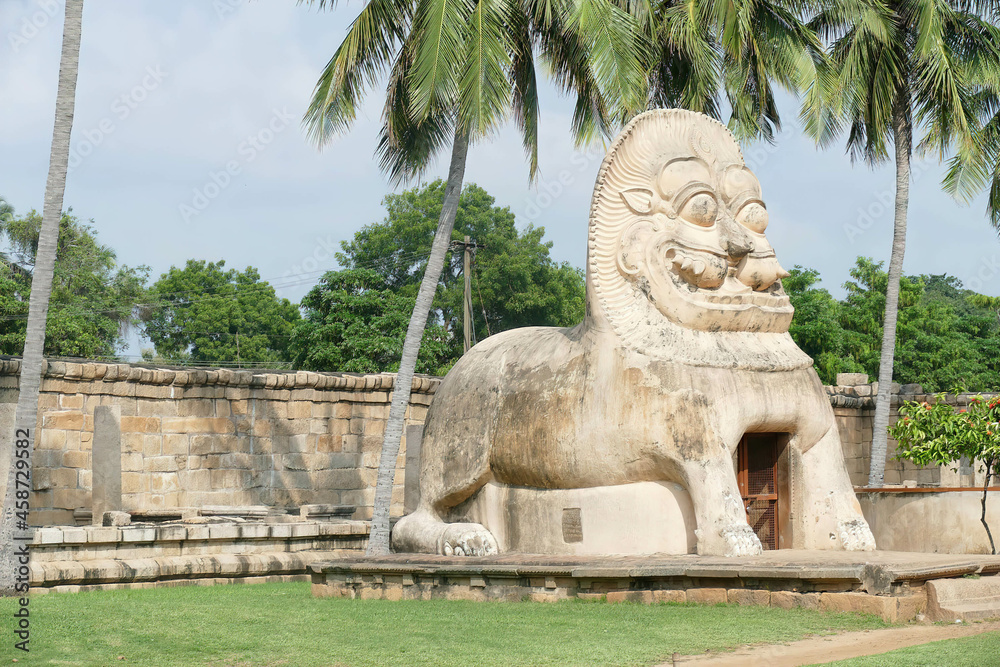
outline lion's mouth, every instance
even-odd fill
[[[748,262],[765,263],[776,262],[774,252],[750,253],[744,260],[736,261],[723,254],[684,247],[672,247],[665,252],[666,265],[665,269],[681,298],[694,305],[719,310],[741,310],[753,307],[769,310],[785,312],[791,307],[789,299],[782,289],[780,280],[776,279],[763,287],[755,274],[748,276],[746,271],[740,271]],[[748,284],[743,280],[750,280],[752,284]]]

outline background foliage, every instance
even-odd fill
[[[139,307],[146,299],[145,285],[149,270],[147,266],[132,267],[117,264],[116,254],[112,249],[98,242],[93,222],[82,222],[69,210],[61,218],[53,285],[46,331],[45,355],[50,356],[101,358],[112,357],[124,348],[126,331],[139,323]],[[16,216],[12,208],[6,205],[0,208],[0,235],[8,251],[0,254],[0,354],[20,355],[23,350],[31,282],[42,216],[33,209],[23,216]]]
[[[296,329],[293,346],[296,366],[313,370],[383,371],[396,369],[403,338],[429,252],[443,199],[444,182],[438,182],[385,197],[387,215],[383,221],[365,226],[343,244],[337,259],[344,269],[331,272],[303,299],[304,320]],[[452,239],[460,241],[467,235],[482,247],[476,250],[472,282],[474,338],[480,340],[490,333],[530,325],[571,326],[581,322],[585,313],[583,272],[567,264],[554,262],[549,255],[552,242],[543,242],[544,228],[529,226],[519,232],[510,208],[496,206],[494,198],[476,184],[468,184],[462,193]],[[418,363],[418,372],[442,374],[463,354],[462,249],[449,253],[425,333]]]
[[[990,391],[1000,388],[1000,320],[992,308],[974,305],[976,293],[963,287],[956,277],[944,275],[905,276],[901,281],[900,308],[894,374],[895,382],[921,384],[928,393],[958,389],[969,391]],[[846,297],[839,301],[817,285],[821,279],[816,271],[796,266],[783,284],[796,310],[790,332],[801,348],[814,358],[816,369],[825,384],[834,384],[837,372],[865,372],[872,378],[877,377],[883,321],[887,275],[880,262],[860,256],[851,271],[852,280],[845,283]]]
[[[261,280],[257,270],[251,266],[242,272],[234,269],[226,270],[224,260],[215,263],[189,259],[183,270],[173,266],[155,282],[150,290],[154,306],[145,317],[146,333],[155,346],[156,353],[166,360],[206,362],[234,365],[287,361],[289,341],[294,324],[299,318],[298,308],[287,299],[278,298],[271,284]]]

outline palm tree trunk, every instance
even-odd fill
[[[27,500],[31,487],[31,461],[38,417],[38,397],[41,379],[48,304],[51,291],[68,165],[71,131],[73,122],[84,0],[67,0],[65,6],[65,20],[53,135],[41,228],[32,279],[25,343],[20,372],[19,397],[15,415],[15,432],[0,434],[0,463],[6,463],[9,468],[4,495],[3,514],[0,520],[0,595],[14,594],[18,566],[16,548],[32,537],[33,532],[17,515],[17,503]],[[17,466],[26,461],[19,478]],[[14,450],[28,453],[14,456]]]
[[[449,247],[464,179],[469,141],[467,133],[457,129],[454,140],[449,172],[441,214],[428,261],[405,337],[400,367],[395,380],[392,400],[381,453],[367,555],[387,555],[390,551],[390,508],[397,461],[404,424],[405,413],[409,403],[413,377],[424,331]]]
[[[870,462],[869,487],[879,487],[883,485],[887,448],[888,432],[900,285],[905,248],[912,144],[912,128],[909,110],[909,92],[902,88],[897,93],[893,111],[893,129],[895,148],[896,182],[894,233],[888,273],[881,354],[873,428],[873,438]]]

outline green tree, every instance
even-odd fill
[[[32,532],[27,525],[27,507],[28,489],[16,485],[17,470],[27,470],[30,479],[31,463],[38,413],[38,403],[49,300],[53,278],[67,172],[81,39],[83,0],[66,0],[63,38],[55,110],[55,117],[40,235],[33,273],[25,341],[20,371],[18,402],[15,415],[15,432],[1,435],[0,463],[9,466],[0,523],[0,595],[12,595],[25,592],[16,586],[15,572],[18,565],[14,545],[31,539]]]
[[[517,231],[514,214],[509,208],[496,206],[494,198],[474,183],[464,187],[456,217],[453,240],[460,241],[467,235],[480,246],[475,252],[472,275],[473,307],[473,332],[476,338],[522,326],[572,326],[582,321],[586,309],[583,273],[567,264],[557,264],[550,259],[551,242],[543,242],[544,228],[529,226],[522,232]],[[428,185],[388,196],[384,200],[388,215],[382,222],[366,226],[357,232],[352,240],[344,243],[337,260],[347,268],[370,268],[383,275],[386,284],[413,298],[417,291],[443,201],[444,182],[436,181]],[[447,256],[431,312],[431,321],[440,321],[451,336],[448,366],[461,356],[463,349],[463,255],[460,249]]]
[[[414,300],[387,282],[384,275],[369,269],[345,269],[328,272],[302,300],[303,318],[295,327],[291,341],[295,367],[310,370],[368,373],[395,371],[398,367],[402,345]],[[425,329],[416,371],[439,375],[452,363],[449,336],[442,325],[432,318]]]
[[[573,129],[585,140],[608,129],[613,119],[624,119],[646,107],[647,94],[635,18],[612,0],[583,0],[573,3],[516,3],[481,1],[455,4],[442,0],[372,0],[366,4],[321,75],[305,119],[313,138],[321,145],[351,125],[364,92],[388,71],[383,131],[378,149],[383,167],[398,181],[421,173],[452,136],[450,167],[438,225],[405,338],[381,455],[368,554],[389,553],[389,510],[395,466],[418,353],[451,238],[464,178],[469,142],[491,136],[510,115],[518,122],[533,176],[537,168],[538,100],[534,62],[536,46],[550,63],[560,84],[579,96]],[[336,6],[336,0],[315,0],[321,8]]]
[[[996,314],[974,303],[991,299],[962,288],[960,281],[951,275],[904,277],[901,281],[900,311],[895,357],[895,376],[900,383],[919,383],[928,391],[992,391],[1000,388],[999,358],[1000,342]],[[851,271],[852,280],[844,284],[847,295],[843,301],[837,301],[827,291],[816,287],[820,277],[816,271],[796,266],[782,283],[796,309],[789,331],[797,345],[813,358],[817,372],[825,383],[832,384],[839,372],[863,372],[874,378],[878,370],[887,278],[882,264],[867,258],[859,258]]]
[[[429,185],[385,197],[387,216],[383,221],[363,227],[352,240],[343,242],[337,261],[346,269],[330,273],[302,302],[305,315],[295,334],[296,367],[318,370],[386,371],[398,368],[398,355],[394,360],[387,351],[401,348],[391,337],[405,334],[405,325],[400,329],[400,309],[411,312],[432,241],[446,186],[437,180]],[[507,208],[496,207],[494,198],[476,184],[468,184],[461,197],[453,233],[454,241],[470,236],[481,246],[476,252],[473,268],[473,332],[478,339],[508,329],[530,325],[570,326],[583,320],[585,292],[582,272],[566,264],[557,264],[549,258],[550,243],[543,242],[544,229],[530,226],[521,233],[515,227],[515,215]],[[463,297],[462,252],[448,254],[430,314],[417,365],[418,371],[443,375],[463,353]]]
[[[93,358],[111,358],[126,345],[124,334],[139,322],[137,305],[144,301],[148,267],[118,266],[115,251],[97,241],[97,233],[92,224],[80,221],[70,210],[61,217],[46,328],[45,355]],[[10,249],[0,271],[0,354],[17,355],[23,349],[33,273],[35,269],[42,216],[33,210],[23,217],[9,215],[5,222],[0,222],[0,238],[5,239]]]
[[[864,372],[864,367],[846,353],[847,334],[841,325],[842,305],[825,289],[815,287],[820,281],[819,272],[796,265],[787,278],[782,279],[782,286],[788,295],[795,310],[789,333],[801,349],[813,358],[815,368],[824,384],[835,384],[837,373]]]
[[[14,209],[4,197],[0,196],[0,224],[2,224],[14,214]]]
[[[887,160],[892,145],[896,170],[894,227],[883,315],[873,441],[869,486],[881,486],[884,475],[890,396],[897,331],[909,195],[910,169],[914,129],[927,130],[923,146],[944,156],[957,145],[965,153],[982,111],[975,98],[981,87],[999,72],[997,47],[1000,32],[979,13],[991,14],[992,6],[949,0],[828,0],[811,24],[822,37],[832,40],[831,61],[836,78],[827,79],[827,89],[807,102],[805,113],[823,121],[807,124],[808,131],[821,143],[830,143],[843,125],[849,128],[847,146],[853,158],[860,158],[873,165]]]
[[[896,360],[895,376],[900,383],[920,383],[926,391],[965,390],[988,390],[995,381],[975,339],[962,326],[962,318],[950,303],[938,297],[940,282],[935,280],[935,293],[928,297],[924,277],[903,277],[900,281],[899,315],[895,354]],[[879,367],[885,304],[885,292],[888,276],[881,263],[867,258],[859,258],[851,273],[854,280],[844,283],[847,295],[842,307],[841,324],[844,330],[846,355],[873,377]]]
[[[967,408],[956,409],[944,400],[944,396],[940,394],[934,404],[907,402],[898,409],[901,417],[893,426],[890,433],[898,443],[897,458],[910,460],[919,465],[947,465],[965,459],[971,462],[981,462],[984,475],[983,493],[981,499],[981,521],[987,533],[992,553],[996,554],[995,542],[986,518],[987,496],[992,476],[998,471],[996,467],[1000,461],[1000,397],[985,399],[981,396],[974,397]]]
[[[151,286],[151,306],[145,318],[146,334],[154,344],[157,352],[163,358],[211,365],[257,365],[290,361],[288,349],[294,324],[299,318],[298,308],[286,299],[278,298],[271,284],[261,280],[257,270],[251,266],[242,272],[233,269],[225,270],[224,260],[214,263],[189,259],[184,269],[173,267]]]

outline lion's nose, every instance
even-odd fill
[[[737,260],[741,259],[754,250],[754,246],[753,239],[745,238],[729,239],[727,242],[727,252],[729,256]]]

